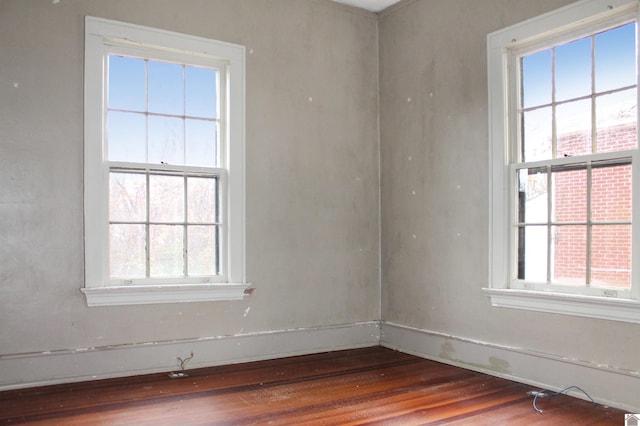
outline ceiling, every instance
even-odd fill
[[[379,12],[392,5],[399,2],[401,0],[334,0],[334,1],[352,6],[363,9],[373,12]]]

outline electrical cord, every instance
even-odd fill
[[[541,397],[553,396],[557,396],[563,394],[567,391],[572,389],[576,389],[580,391],[586,395],[591,401],[594,405],[596,404],[592,397],[584,390],[577,386],[573,385],[554,393],[547,394],[546,392],[542,391],[533,391],[529,393],[534,396],[533,403],[533,407],[535,411],[541,414],[544,410],[539,409],[536,404],[538,397],[543,398]]]

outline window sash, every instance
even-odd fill
[[[598,157],[610,157],[606,160],[574,162],[568,163],[566,159],[562,159],[563,165],[557,165],[555,160],[545,161],[546,165],[529,168],[521,164],[511,165],[511,175],[512,199],[515,200],[510,237],[513,247],[509,288],[527,289],[562,292],[573,294],[607,295],[611,297],[631,298],[631,288],[604,284],[594,284],[592,275],[595,269],[592,263],[592,250],[597,247],[593,244],[592,229],[596,228],[632,225],[632,220],[594,220],[592,216],[591,189],[591,183],[590,174],[592,170],[629,165],[633,166],[632,157],[607,154]],[[584,265],[585,269],[584,283],[572,285],[567,285],[553,280],[551,272],[556,266],[552,253],[554,253],[553,246],[552,230],[575,226],[584,227],[585,237]],[[556,202],[555,191],[551,182],[553,172],[575,171],[584,169],[587,173],[585,185],[585,211],[583,220],[555,220],[552,211]],[[522,218],[523,207],[518,205],[520,200],[518,174],[523,170],[544,170],[547,185],[545,194],[546,220],[527,220]],[[526,255],[525,247],[520,245],[523,231],[536,228],[542,229],[546,232],[544,268],[546,268],[545,279],[535,281],[530,277],[522,277],[525,271],[519,269],[526,266],[520,263]],[[630,286],[634,283],[631,278]]]
[[[227,173],[225,169],[207,169],[199,167],[186,167],[145,165],[119,162],[111,165],[109,172],[110,177],[113,173],[130,174],[137,174],[145,176],[145,217],[141,219],[121,220],[109,218],[107,233],[109,233],[112,225],[139,225],[145,227],[145,245],[144,249],[145,265],[145,277],[118,277],[109,273],[108,282],[112,285],[144,285],[170,283],[174,283],[177,278],[180,282],[193,283],[204,283],[223,282],[225,277],[222,259],[226,256],[224,249],[228,234],[224,219],[226,208],[224,193]],[[155,226],[183,226],[183,274],[169,277],[152,276],[150,229]],[[172,176],[184,179],[183,220],[172,221],[152,220],[149,210],[150,186],[149,180],[151,176]],[[215,269],[218,273],[199,275],[189,273],[189,227],[214,227],[216,238],[214,249]],[[188,198],[187,183],[189,178],[206,178],[215,180],[214,221],[194,221],[188,219]],[[112,256],[111,245],[107,255]]]
[[[220,60],[205,54],[195,52],[187,53],[175,49],[146,46],[143,50],[135,43],[119,39],[105,42],[103,46],[103,68],[102,73],[103,77],[102,100],[102,122],[107,124],[107,116],[110,111],[117,112],[123,112],[140,114],[146,117],[164,117],[185,119],[196,119],[211,122],[217,125],[216,165],[221,168],[227,168],[231,167],[228,148],[230,130],[228,120],[231,110],[229,106],[229,71],[230,64],[228,60]],[[191,66],[197,66],[216,70],[218,79],[217,86],[218,105],[216,109],[219,115],[212,119],[204,119],[200,117],[193,117],[185,114],[181,115],[166,114],[151,112],[147,109],[143,112],[113,109],[108,106],[108,55],[119,55],[153,61],[159,61]],[[102,154],[103,161],[108,161],[108,143],[105,132]],[[106,127],[102,131],[107,132]],[[244,83],[241,87],[244,89]]]

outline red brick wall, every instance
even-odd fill
[[[594,225],[592,230],[591,283],[625,287],[630,287],[631,261],[631,225]],[[625,165],[609,168],[593,168],[592,173],[592,185],[591,204],[593,221],[629,221],[631,217],[631,165]],[[566,283],[584,284],[586,279],[587,225],[555,226],[552,231],[553,243],[554,280]],[[556,206],[554,222],[587,222],[587,170],[572,170],[554,173],[554,189],[553,200]],[[636,125],[626,124],[611,127],[599,133],[597,139],[598,152],[610,152],[614,150],[632,149],[636,147]],[[577,155],[591,152],[591,135],[579,132],[558,137],[558,155]]]

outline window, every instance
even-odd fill
[[[488,35],[491,160],[490,288],[485,289],[493,305],[640,323],[637,276],[638,268],[637,231],[633,224],[638,222],[637,197],[631,195],[638,192],[637,31],[637,0],[606,1],[584,0],[550,13]]]
[[[155,29],[87,17],[85,33],[85,247],[86,281],[84,290],[89,306],[103,305],[225,300],[242,298],[246,287],[244,268],[244,47]]]

